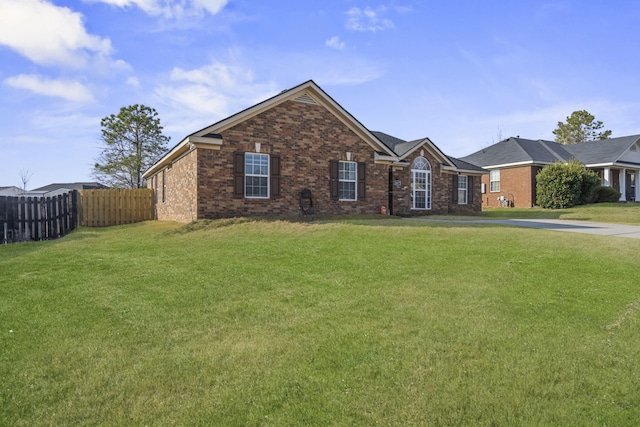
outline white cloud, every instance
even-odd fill
[[[109,39],[89,34],[85,29],[82,15],[66,7],[56,6],[45,0],[0,0],[0,45],[4,45],[14,50],[23,56],[36,63],[44,65],[56,65],[68,67],[82,67],[96,62],[112,64],[119,68],[126,66],[122,61],[113,62],[110,57],[112,53],[112,47]]]
[[[194,7],[203,9],[207,11],[213,15],[219,12],[226,4],[228,0],[192,0]]]
[[[210,124],[266,99],[276,94],[277,90],[274,83],[256,81],[252,73],[237,65],[230,65],[216,62],[196,69],[187,70],[177,67],[172,70],[169,82],[156,88],[154,93],[161,103],[170,106],[173,111],[167,123],[172,121],[181,125],[167,126],[168,130],[179,130],[185,133],[192,132],[199,126]]]
[[[346,25],[346,29],[357,31],[369,31],[374,32],[394,28],[394,24],[391,20],[380,17],[387,9],[383,7],[378,8],[375,10],[368,7],[361,9],[357,7],[354,7],[347,12],[348,19]]]
[[[345,42],[341,41],[338,36],[334,36],[326,41],[325,44],[327,46],[333,48],[337,50],[343,50],[346,46]]]
[[[27,90],[39,95],[54,97],[59,97],[74,102],[85,103],[93,101],[93,96],[90,90],[85,86],[77,81],[63,80],[54,80],[38,75],[33,75],[22,74],[15,76],[4,79],[4,83],[14,88]]]
[[[141,85],[138,78],[134,76],[127,78],[126,83],[130,86],[136,88],[140,88],[141,86]]]
[[[207,12],[212,15],[217,14],[227,4],[228,0],[84,0],[91,2],[99,2],[108,4],[123,8],[128,7],[137,7],[146,13],[153,16],[162,16],[167,19],[176,18],[181,18],[187,16],[201,15],[202,13]]]

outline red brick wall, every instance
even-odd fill
[[[298,215],[300,190],[307,188],[312,191],[314,206],[318,214],[365,214],[380,213],[380,205],[387,205],[388,166],[374,164],[374,150],[339,120],[322,106],[292,101],[287,101],[222,132],[223,144],[220,151],[198,149],[197,168],[198,218],[211,218],[262,215]],[[261,143],[260,152],[281,157],[281,197],[264,199],[233,198],[233,153],[237,151],[255,152],[255,143]],[[346,160],[346,152],[351,152],[351,161],[366,162],[366,199],[354,201],[330,201],[329,174],[329,160]]]
[[[457,187],[453,189],[454,174],[441,170],[439,160],[427,149],[419,149],[405,159],[410,165],[402,169],[393,171],[393,182],[401,185],[393,185],[393,194],[392,209],[394,214],[404,216],[438,214],[460,212],[481,211],[481,198],[478,197],[481,183],[480,177],[476,176],[472,178],[473,189],[468,189],[475,192],[470,202],[464,205],[454,201],[452,191],[457,191]],[[431,165],[432,193],[432,205],[431,210],[411,210],[411,165],[416,157],[425,157]]]
[[[171,168],[166,168],[166,201],[162,202],[162,170],[149,180],[149,187],[157,178],[159,191],[157,206],[157,219],[189,222],[195,219],[261,215],[294,216],[299,213],[299,194],[304,189],[311,189],[315,208],[317,214],[379,214],[382,206],[389,206],[389,164],[374,164],[374,149],[354,133],[342,122],[322,106],[292,101],[287,101],[221,132],[223,145],[218,150],[199,147],[175,161]],[[432,165],[432,210],[410,211],[410,167],[393,172],[393,178],[403,183],[400,188],[393,186],[393,213],[403,215],[456,212],[479,210],[482,199],[478,197],[481,177],[472,178],[476,195],[468,205],[459,205],[452,200],[453,174],[440,170],[440,162],[425,149],[425,156]],[[234,152],[256,152],[256,143],[260,143],[260,153],[280,156],[280,197],[266,199],[234,198]],[[330,198],[329,160],[347,160],[347,152],[351,152],[351,161],[366,163],[366,198],[355,201],[337,201]],[[407,162],[412,162],[420,153],[419,149]]]
[[[520,167],[506,168],[500,170],[500,192],[490,192],[490,174],[483,175],[482,181],[485,185],[486,191],[482,196],[482,207],[501,207],[498,197],[503,196],[513,203],[513,207],[531,207],[535,206],[535,194],[536,176],[540,168],[537,166],[524,166]]]
[[[167,183],[163,182],[163,170],[160,171],[147,181],[147,187],[155,189],[157,179],[156,208],[156,215],[158,220],[170,220],[182,222],[190,222],[196,219],[196,164],[198,155],[196,151],[191,151],[172,165],[164,169],[164,176]],[[163,185],[166,185],[165,190],[165,197],[163,202]],[[210,150],[197,150],[200,152]]]
[[[482,176],[468,176],[468,198],[468,204],[460,204],[455,201],[452,196],[449,207],[449,213],[479,212],[482,208],[481,185]],[[454,175],[450,175],[451,184],[451,191],[457,191],[457,187],[454,186]]]

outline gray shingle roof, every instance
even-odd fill
[[[424,142],[424,139],[422,139],[411,141],[406,141],[392,136],[383,132],[375,131],[370,132],[379,139],[385,145],[389,148],[397,155],[401,157],[402,156],[409,151]]]
[[[379,131],[371,131],[372,134],[377,137],[380,141],[397,154],[396,149],[397,146],[406,143],[406,141],[400,139]]]
[[[487,172],[486,170],[480,167],[462,160],[449,156],[448,157],[451,161],[456,167],[456,168],[467,171]]]
[[[563,149],[561,145],[550,141],[532,140],[521,138],[511,137],[476,152],[472,154],[461,158],[461,160],[483,167],[508,164],[521,163],[552,163],[558,161],[567,161],[572,157]]]
[[[97,182],[77,182],[75,183],[55,183],[31,190],[32,191],[43,191],[47,192],[54,191],[60,189],[78,190],[89,189],[102,189],[107,187]]]
[[[375,131],[370,132],[375,136],[384,144],[389,148],[397,155],[401,157],[423,143],[428,140],[427,138],[419,139],[412,141],[406,141],[392,136],[383,132]],[[445,155],[454,166],[458,169],[469,171],[484,172],[488,172],[477,165],[449,156]]]
[[[567,151],[586,165],[604,163],[612,163],[616,161],[636,142],[640,139],[640,135],[629,136],[592,141],[578,144],[574,144],[566,146]]]
[[[389,148],[397,155],[401,157],[412,149],[419,145],[425,141],[425,139],[420,139],[412,141],[406,141],[392,136],[383,132],[375,131],[370,132],[375,136]]]
[[[462,158],[462,160],[483,167],[487,167],[521,163],[544,164],[553,163],[557,161],[567,162],[574,157],[586,165],[616,162],[630,147],[640,139],[640,135],[632,135],[623,137],[613,138],[569,145],[563,145],[552,141],[542,140],[534,140],[512,137],[485,148]]]

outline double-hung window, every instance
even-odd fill
[[[330,199],[334,201],[354,201],[366,199],[366,162],[330,160],[329,165]]]
[[[467,204],[468,202],[468,177],[465,175],[459,175],[458,178],[458,204]]]
[[[233,198],[261,199],[276,198],[280,198],[280,155],[272,153],[268,154],[237,151],[233,153]]]
[[[269,157],[267,154],[249,153],[245,153],[245,197],[250,198],[269,198]]]
[[[490,192],[499,192],[500,190],[500,169],[490,170]]]
[[[339,200],[345,200],[349,201],[353,200],[357,200],[357,166],[356,162],[346,161],[339,161],[338,167],[339,181]]]

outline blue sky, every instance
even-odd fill
[[[443,152],[459,158],[509,136],[553,139],[552,130],[574,110],[587,109],[618,136],[640,133],[640,1],[588,1],[364,0],[320,0],[0,0],[0,186],[21,185],[21,172],[30,171],[29,190],[54,182],[91,181],[91,167],[100,151],[100,119],[130,104],[141,103],[157,109],[171,146],[189,134],[306,80],[312,79],[369,129],[382,131],[406,140],[428,136]]]

